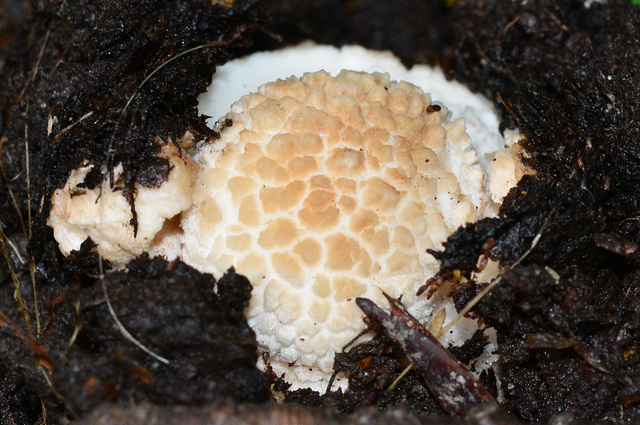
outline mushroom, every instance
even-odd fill
[[[450,321],[456,314],[452,301],[444,294],[416,296],[418,289],[438,271],[438,263],[426,250],[438,248],[461,225],[489,215],[526,170],[515,153],[495,147],[495,137],[487,136],[488,144],[472,146],[463,119],[450,120],[448,108],[432,103],[430,96],[409,82],[392,82],[388,74],[342,71],[334,77],[324,70],[265,84],[258,91],[242,97],[220,121],[220,139],[199,144],[192,159],[169,142],[160,153],[172,163],[168,179],[158,188],[136,187],[135,207],[140,225],[136,234],[131,223],[131,205],[117,188],[87,189],[82,183],[92,166],[87,164],[73,171],[65,187],[54,192],[49,223],[64,255],[78,249],[88,237],[96,243],[97,252],[118,268],[125,267],[129,260],[144,252],[172,259],[177,257],[200,270],[221,277],[231,266],[249,278],[253,285],[252,300],[245,313],[266,356],[266,363],[295,388],[325,389],[333,370],[334,354],[364,329],[363,314],[354,302],[360,296],[380,304],[384,292],[402,300],[410,313],[423,323],[444,311]],[[445,338],[445,343],[465,341],[479,328],[474,319],[462,318]],[[490,169],[499,181],[489,180],[478,163],[499,151]],[[483,124],[472,123],[475,133]],[[491,363],[491,355],[487,354],[484,365]],[[115,167],[115,181],[122,169]]]
[[[146,187],[136,182],[135,209],[138,223],[137,230],[131,223],[133,216],[132,207],[118,184],[124,167],[120,164],[114,167],[113,178],[115,183],[113,187],[109,184],[110,177],[105,175],[103,184],[88,188],[85,179],[95,165],[86,163],[73,170],[64,187],[54,190],[51,201],[52,205],[48,223],[53,229],[55,238],[62,253],[67,256],[73,251],[79,251],[83,242],[89,237],[97,246],[96,250],[103,257],[109,260],[114,267],[122,268],[132,259],[144,252],[155,253],[155,247],[162,246],[162,254],[176,257],[181,245],[176,226],[170,220],[181,212],[191,206],[191,184],[193,177],[189,158],[180,154],[177,147],[172,143],[168,143],[162,147],[159,156],[168,160],[171,168],[167,179],[158,187]]]
[[[342,71],[335,77],[321,71],[270,83],[234,104],[218,141],[201,145],[194,158],[202,167],[193,188],[193,207],[183,215],[184,245],[182,258],[188,263],[219,278],[231,266],[253,283],[252,299],[246,314],[272,369],[297,387],[322,388],[332,371],[334,354],[363,330],[362,313],[354,303],[356,296],[382,301],[382,291],[399,298],[420,319],[429,315],[426,297],[416,298],[416,290],[438,271],[438,264],[426,249],[439,249],[449,234],[462,225],[485,215],[487,196],[483,188],[483,174],[466,132],[463,118],[448,123],[442,108],[432,106],[430,96],[407,82],[391,82],[386,74]]]

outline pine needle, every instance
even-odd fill
[[[149,349],[136,339],[124,326],[119,319],[112,305],[108,294],[106,285],[104,280],[102,262],[102,258],[99,256],[100,282],[103,290],[104,298],[110,314],[120,332],[125,338],[147,354],[159,361],[165,364],[170,364],[170,361]]]

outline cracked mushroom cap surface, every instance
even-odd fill
[[[417,86],[404,82],[390,82],[387,74],[344,71],[334,77],[322,71],[269,83],[235,103],[225,119],[232,124],[222,130],[220,140],[202,145],[194,157],[201,167],[193,187],[193,207],[183,214],[184,245],[182,256],[188,263],[219,278],[230,266],[248,277],[254,286],[247,316],[262,349],[269,353],[268,363],[294,387],[317,387],[331,376],[334,356],[366,326],[353,299],[364,296],[381,303],[383,290],[402,301],[417,318],[425,318],[424,297],[416,298],[415,293],[439,268],[426,249],[440,249],[447,236],[460,226],[483,216],[487,197],[483,188],[483,171],[476,165],[477,155],[471,150],[463,119],[445,123],[445,116]]]

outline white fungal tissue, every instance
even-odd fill
[[[156,253],[156,247],[162,246],[162,253],[167,252],[171,245],[171,228],[169,220],[189,208],[192,202],[191,186],[194,176],[187,158],[183,158],[173,144],[169,143],[162,148],[159,156],[168,159],[172,168],[169,174],[169,179],[158,188],[148,188],[136,183],[136,194],[135,205],[138,224],[137,233],[134,237],[134,227],[130,224],[133,216],[129,202],[122,194],[123,184],[120,180],[122,165],[116,166],[114,170],[114,187],[109,186],[110,177],[106,174],[104,183],[89,190],[85,185],[85,178],[94,166],[87,164],[73,170],[64,187],[55,191],[52,197],[52,206],[48,222],[52,228],[60,249],[64,255],[69,255],[71,251],[79,250],[83,242],[88,238],[97,244],[97,252],[112,263],[113,267],[122,268],[132,259],[144,252]]]
[[[129,206],[120,194],[110,190],[96,203],[96,191],[74,192],[88,171],[88,166],[74,171],[65,187],[55,192],[49,223],[64,255],[77,248],[88,237],[98,244],[98,252],[119,267],[144,251],[182,260],[218,278],[231,267],[248,277],[254,288],[246,314],[271,367],[295,388],[325,389],[332,370],[334,354],[364,329],[363,315],[354,302],[355,297],[367,297],[385,307],[382,291],[401,299],[410,312],[423,322],[446,310],[445,324],[456,316],[452,302],[443,294],[416,297],[416,290],[438,271],[438,264],[426,249],[440,249],[447,237],[462,225],[494,213],[499,202],[527,170],[508,146],[518,141],[517,133],[507,142],[497,130],[498,121],[488,102],[455,83],[447,83],[439,72],[425,67],[407,71],[391,56],[354,47],[341,50],[307,45],[259,57],[259,73],[280,63],[288,73],[287,57],[297,57],[297,63],[305,63],[304,54],[315,59],[308,67],[327,68],[316,63],[372,71],[371,67],[391,70],[410,78],[392,79],[388,73],[347,71],[303,73],[268,83],[241,98],[221,120],[221,139],[199,145],[192,156],[198,166],[190,168],[191,159],[168,153],[174,166],[167,181],[156,190],[140,189],[135,203],[141,225],[136,239],[131,232]],[[243,67],[256,74],[255,56],[221,68],[207,98],[201,99],[201,113],[219,116],[214,108],[228,87],[247,85]],[[477,322],[464,317],[442,341],[461,343],[478,329]],[[453,112],[414,83],[453,97],[458,110]],[[491,344],[478,365],[480,369],[495,360]],[[464,120],[472,124],[470,140]],[[152,201],[157,207],[145,209]]]

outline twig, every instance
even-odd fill
[[[75,323],[74,330],[67,344],[67,348],[70,349],[75,342],[79,333],[83,326],[84,322],[84,318],[80,310],[80,303],[81,302],[77,301],[74,306],[75,312],[75,316],[76,320]]]
[[[39,425],[46,425],[47,423],[48,415],[46,406],[44,402],[41,397],[40,401],[41,401],[42,414],[42,418],[40,422],[39,421]]]
[[[16,210],[18,214],[18,216],[21,226],[21,228],[26,238],[27,235],[26,227],[25,225],[23,216],[21,211],[18,205],[17,201],[13,192],[10,185],[6,185],[10,196],[12,200],[12,203]],[[21,174],[19,174],[13,179],[17,179]]]
[[[35,262],[33,258],[29,253],[28,256],[29,273],[31,281],[32,287],[32,293],[34,300],[34,309],[36,324],[36,329],[37,335],[41,335],[41,322],[39,308],[39,294],[38,285],[35,278]]]
[[[386,390],[386,392],[390,392],[394,390],[397,385],[408,372],[414,368],[414,367],[413,363],[410,363],[389,386]]]
[[[28,127],[28,123],[25,123],[24,134],[25,158],[26,183],[27,187],[27,216],[28,220],[27,237],[31,241],[32,233],[31,195],[30,172],[29,143]],[[41,329],[41,324],[39,310],[39,300],[38,289],[35,277],[35,264],[33,258],[28,253],[27,258],[29,266],[29,270],[32,286],[34,309],[36,324],[36,330],[39,335]],[[27,98],[26,105],[26,116],[29,116],[30,103]],[[38,61],[35,66],[32,81],[37,71]],[[45,47],[49,32],[48,30],[42,49]],[[39,55],[38,60],[39,62],[40,57]]]
[[[32,222],[31,211],[31,198],[30,175],[30,166],[29,151],[28,128],[28,123],[25,123],[24,132],[25,159],[26,182],[27,190],[27,215],[28,219],[27,222],[28,226],[27,231],[27,235],[28,239],[31,239],[31,233],[32,231],[31,226]],[[29,114],[30,104],[27,98],[26,111],[25,115],[28,116]]]

